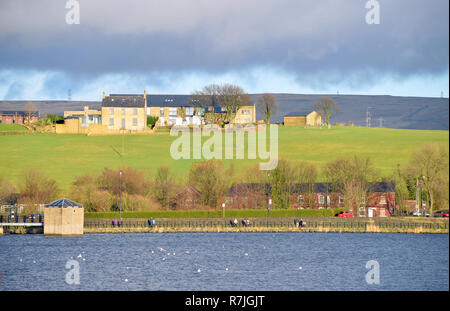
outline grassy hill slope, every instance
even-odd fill
[[[59,186],[66,192],[69,188],[75,177],[80,175],[99,172],[104,168],[134,167],[152,176],[159,165],[169,165],[181,182],[185,178],[192,162],[197,160],[173,160],[170,155],[170,145],[175,138],[165,134],[154,135],[100,136],[40,134],[33,134],[0,136],[0,176],[11,178],[14,183],[19,184],[21,172],[26,169],[41,169],[58,181]],[[330,129],[279,128],[279,157],[297,161],[304,160],[314,162],[320,167],[328,161],[340,157],[346,157],[355,155],[370,156],[376,168],[382,174],[388,174],[400,164],[409,163],[411,153],[423,143],[430,142],[449,144],[449,131],[406,130],[348,127],[337,127]],[[244,167],[257,164],[260,160],[223,160],[226,166],[232,162],[238,173]],[[113,147],[124,154],[123,159],[118,156]]]

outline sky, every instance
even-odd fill
[[[449,97],[449,0],[319,0],[130,0],[124,1],[102,0],[0,0],[0,100],[24,100],[67,99],[70,88],[71,100],[101,100],[101,93],[142,93],[145,89],[148,94],[190,94],[208,84],[232,83],[241,86],[248,93],[350,94],[440,97]],[[379,23],[368,23],[374,12],[377,4],[379,8]],[[79,3],[79,23],[72,23],[75,5]]]

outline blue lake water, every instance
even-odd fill
[[[0,290],[233,290],[432,290],[449,290],[449,242],[448,235],[329,233],[178,233],[174,234],[87,234],[81,237],[46,237],[42,235],[0,235]],[[80,284],[66,284],[67,260],[76,260],[79,264]],[[366,284],[366,274],[369,270],[365,265],[370,259],[379,262],[380,284]]]

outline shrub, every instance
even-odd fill
[[[29,170],[24,173],[23,176],[24,181],[21,187],[21,194],[19,198],[19,203],[26,204],[38,204],[49,203],[57,198],[60,191],[55,180],[51,179],[46,176],[41,172],[36,170]]]

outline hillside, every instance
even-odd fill
[[[366,126],[366,113],[369,106],[372,117],[372,127],[379,127],[382,121],[382,127],[404,129],[445,130],[449,130],[449,98],[441,98],[410,97],[388,96],[340,95],[329,95],[340,105],[341,110],[332,117],[332,122],[346,123],[350,121],[359,126]],[[274,123],[282,121],[283,116],[291,112],[313,109],[315,101],[325,95],[280,94],[276,94],[279,111],[273,118]],[[101,105],[101,101],[61,101],[47,100],[45,101],[33,101],[39,109],[41,116],[46,113],[61,114],[66,110],[82,109],[85,105],[98,109]],[[0,110],[21,110],[27,101],[0,101]],[[175,95],[187,100],[190,95]],[[170,98],[172,95],[150,95],[156,97],[160,96]],[[252,100],[257,100],[258,94],[252,94]],[[257,119],[263,118],[258,112]]]
[[[128,135],[90,136],[70,134],[60,135],[35,133],[18,135],[0,136],[0,177],[7,177],[18,184],[23,170],[39,168],[56,180],[61,188],[66,192],[77,175],[98,173],[106,168],[132,167],[152,175],[160,165],[169,165],[178,182],[183,182],[194,160],[174,160],[170,155],[170,146],[175,138],[167,134],[153,135]],[[279,157],[297,161],[302,160],[315,163],[320,169],[328,161],[342,157],[352,157],[356,154],[370,157],[374,166],[381,175],[389,175],[397,168],[397,164],[404,165],[409,163],[412,152],[428,141],[444,144],[449,147],[449,131],[411,130],[385,129],[358,127],[334,127],[330,129],[308,129],[296,127],[280,127],[279,132]],[[242,169],[260,163],[260,160],[248,160],[246,155],[244,160],[223,160],[228,167],[232,161],[236,175],[243,174]],[[119,158],[113,148],[120,151],[124,154],[123,158]]]

